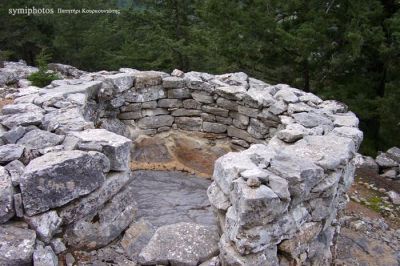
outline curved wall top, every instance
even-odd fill
[[[208,191],[209,198],[219,219],[222,235],[220,242],[220,257],[224,265],[286,265],[290,263],[324,265],[332,259],[332,245],[338,226],[335,220],[338,212],[346,205],[346,192],[353,180],[354,170],[353,158],[362,140],[362,133],[358,128],[358,118],[345,105],[335,101],[324,101],[314,95],[283,84],[271,85],[249,77],[244,73],[213,75],[205,73],[173,71],[171,75],[162,72],[121,69],[117,72],[78,73],[78,78],[53,81],[47,88],[25,87],[16,92],[14,104],[5,107],[0,122],[8,132],[21,127],[27,132],[34,130],[52,132],[63,139],[50,145],[42,143],[43,147],[25,148],[19,159],[28,165],[21,184],[22,202],[27,215],[33,215],[57,208],[70,208],[71,201],[89,195],[97,188],[114,172],[129,171],[129,140],[140,134],[152,134],[173,129],[178,129],[226,135],[231,138],[233,144],[247,150],[237,153],[228,153],[216,161],[212,184]],[[74,194],[67,188],[61,193],[57,192],[57,201],[49,204],[52,194],[36,203],[37,169],[44,171],[59,162],[68,168],[66,161],[81,160],[88,175],[95,174],[88,165],[92,164],[103,169],[105,177],[91,180],[93,184],[74,183]],[[59,211],[67,225],[78,219],[67,215]],[[69,154],[77,149],[85,152]],[[12,217],[15,213],[3,216]]]

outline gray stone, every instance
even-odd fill
[[[285,151],[289,154],[295,154],[301,158],[308,159],[325,169],[334,170],[340,165],[346,165],[350,159],[354,157],[355,151],[355,146],[353,141],[349,138],[341,137],[333,135],[326,135],[324,136],[306,136],[302,139],[298,141],[294,144],[286,147]]]
[[[283,129],[285,130],[277,131],[279,132],[275,135],[281,140],[290,143],[295,142],[300,139],[303,138],[304,133],[302,131],[293,129]]]
[[[94,128],[93,122],[87,122],[84,118],[79,108],[71,108],[69,109],[60,109],[46,114],[43,119],[43,126],[45,130],[49,131],[53,131],[60,134],[65,134],[71,131],[79,131],[90,128]]]
[[[309,112],[313,110],[313,108],[306,104],[302,102],[297,102],[299,103],[290,103],[287,110],[288,114],[292,114],[302,112]]]
[[[36,231],[37,235],[40,239],[46,243],[50,242],[53,236],[60,227],[62,222],[62,220],[58,215],[56,211],[50,211],[41,214],[30,217],[26,217],[25,221],[30,225],[30,228]]]
[[[235,153],[231,152],[217,159],[215,163],[213,177],[218,186],[222,191],[225,195],[229,195],[232,189],[233,189],[232,182],[238,178],[240,173],[246,170],[256,168],[256,164],[251,160],[249,156],[243,153]]]
[[[202,104],[202,103],[197,101],[193,99],[187,99],[183,101],[183,104],[184,108],[189,109],[199,109],[200,111]]]
[[[247,132],[248,131],[250,135],[256,138],[261,139],[265,137],[265,136],[269,131],[269,127],[263,123],[256,119],[252,118],[251,117],[250,122]]]
[[[66,240],[68,244],[76,248],[95,249],[106,246],[108,244],[121,234],[132,222],[135,218],[137,209],[136,204],[132,199],[133,197],[133,192],[132,187],[128,187],[113,197],[100,211],[89,216],[70,225],[67,229],[64,235],[64,240]]]
[[[104,204],[108,201],[124,187],[130,180],[130,172],[129,171],[125,172],[113,172],[108,174],[106,179],[102,186],[88,195],[77,200],[59,209],[59,215],[62,219],[64,224],[69,224],[78,220],[82,219],[86,216],[92,213],[99,211]]]
[[[124,120],[134,120],[142,118],[142,111],[139,110],[139,111],[124,112],[119,114],[118,117],[119,119]]]
[[[326,100],[319,104],[319,107],[332,112],[333,113],[343,113],[347,112],[348,108],[346,105],[340,102],[333,100]]]
[[[268,176],[268,185],[271,189],[280,199],[289,200],[290,198],[289,185],[287,180],[276,175],[272,174]]]
[[[67,253],[65,256],[65,258],[66,266],[73,266],[75,262],[75,259],[71,253]]]
[[[149,87],[141,88],[133,90],[133,89],[125,91],[123,94],[123,96],[127,102],[138,103],[142,103],[156,100],[164,98],[167,96],[165,91],[163,87],[161,86],[151,86],[153,87]]]
[[[236,249],[231,241],[229,241],[228,236],[222,235],[219,243],[220,255],[223,265],[242,266],[246,266],[250,265],[255,266],[273,266],[273,264],[268,264],[269,260],[263,252],[259,252],[254,254],[250,254],[246,256],[240,254]]]
[[[108,75],[110,76],[105,76],[105,81],[111,82],[116,90],[116,92],[122,92],[127,90],[133,87],[135,79],[132,74],[128,73],[118,73],[120,74]]]
[[[323,102],[319,97],[311,93],[306,93],[306,94],[299,97],[300,101],[306,102],[310,102],[315,104],[319,104]]]
[[[361,164],[357,167],[363,169],[367,169],[373,172],[374,173],[378,174],[379,170],[379,166],[378,165],[372,157],[367,156],[363,156],[362,159],[362,160]]]
[[[296,154],[296,158],[294,155],[288,156],[278,156],[271,161],[271,166],[270,170],[274,173],[280,177],[286,179],[289,185],[289,191],[292,198],[292,204],[298,203],[304,200],[309,194],[311,190],[323,177],[324,172],[322,168],[319,167],[302,156],[295,153],[292,154]]]
[[[160,116],[150,117],[145,117],[141,119],[138,121],[138,125],[140,128],[147,129],[155,129],[161,127],[168,126],[168,127],[172,126],[172,125],[174,121],[174,117],[169,115],[158,115]]]
[[[117,97],[113,98],[110,102],[111,107],[115,108],[119,108],[119,107],[123,106],[124,102],[125,104],[125,99],[121,96],[123,95],[118,95]]]
[[[179,77],[183,77],[185,73],[183,71],[176,69],[174,69],[171,74],[171,76]]]
[[[142,103],[131,103],[120,107],[121,112],[127,112],[138,111],[142,109]],[[156,103],[155,106],[156,108]]]
[[[269,112],[275,115],[279,115],[287,111],[288,109],[288,105],[283,101],[276,101],[275,103],[271,105],[268,109]]]
[[[199,116],[203,113],[202,112],[201,110],[193,109],[185,109],[181,108],[183,109],[178,109],[173,111],[171,114],[173,116]]]
[[[216,120],[216,116],[211,114],[205,113],[201,113],[201,117],[203,121],[208,122],[215,122]]]
[[[359,120],[354,113],[350,112],[346,113],[336,114],[332,116],[333,120],[335,126],[356,127],[358,127],[359,123]]]
[[[218,116],[227,117],[228,117],[228,113],[229,111],[225,109],[211,106],[205,105],[203,107],[202,105],[202,110],[207,113],[213,114]]]
[[[244,86],[225,86],[223,87],[216,87],[215,89],[215,93],[222,97],[226,98],[226,99],[238,101],[242,100],[244,96],[246,93],[246,87]]]
[[[391,147],[393,148],[388,149],[386,153],[388,157],[389,157],[394,160],[400,164],[400,148],[396,147]]]
[[[393,191],[390,191],[387,193],[390,199],[394,205],[400,205],[400,196],[397,192]]]
[[[239,129],[235,127],[231,126],[230,126],[227,128],[228,132],[228,136],[233,137],[239,138],[251,143],[256,143],[257,141],[254,137],[250,135],[247,131]]]
[[[135,87],[138,88],[144,88],[154,86],[163,84],[162,83],[162,77],[160,73],[161,72],[151,71],[140,71],[142,72],[137,72],[133,74],[135,78]]]
[[[178,99],[162,99],[158,101],[158,106],[164,108],[177,108],[182,107],[182,100]]]
[[[22,197],[21,193],[16,193],[18,194],[14,194],[13,197],[15,213],[16,217],[22,218],[24,215],[23,204]]]
[[[226,98],[219,97],[216,102],[219,107],[229,110],[233,111],[237,111],[238,109],[238,104],[237,102],[225,99]]]
[[[332,131],[332,133],[337,135],[343,137],[351,138],[354,142],[356,147],[356,149],[358,149],[363,139],[363,132],[358,129],[359,128],[353,127],[335,127]]]
[[[244,106],[239,105],[238,107],[238,111],[239,113],[253,118],[257,118],[258,114],[259,114],[259,110],[255,108],[251,108]]]
[[[249,78],[247,74],[243,72],[236,72],[234,73],[228,73],[220,75],[215,76],[215,79],[223,83],[224,84],[235,86],[244,86],[247,90],[248,84],[248,80]]]
[[[396,179],[397,175],[397,174],[396,170],[392,169],[391,169],[384,171],[384,172],[381,176],[386,178],[395,179]]]
[[[299,99],[297,95],[292,91],[290,87],[285,87],[277,92],[274,96],[274,98],[278,100],[282,100],[288,103],[294,103],[299,101]]]
[[[8,172],[10,175],[13,186],[18,186],[20,182],[20,177],[22,176],[25,169],[25,167],[24,165],[21,161],[17,160],[16,160],[9,163],[5,166],[5,168]]]
[[[182,88],[186,85],[185,80],[179,77],[175,77],[171,76],[173,77],[164,77],[162,80],[162,84],[164,88]]]
[[[189,89],[187,88],[179,88],[177,89],[172,89],[168,90],[168,98],[184,99],[191,98],[191,93]]]
[[[162,108],[157,108],[155,109],[142,109],[142,116],[145,117],[151,117],[159,115],[168,115],[169,113],[170,112],[166,109]]]
[[[272,221],[281,214],[287,210],[288,205],[287,201],[281,201],[277,194],[276,194],[268,187],[264,185],[261,185],[257,187],[249,187],[243,179],[238,179],[233,181],[232,204],[237,214],[239,224],[248,227],[252,226],[264,225]],[[271,208],[265,208],[265,206],[271,206]]]
[[[24,146],[16,144],[9,144],[1,146],[0,147],[0,163],[7,163],[12,161],[17,160],[21,157],[24,151]]]
[[[304,112],[300,113],[297,113],[292,115],[296,122],[302,125],[307,128],[312,128],[321,125],[332,125],[332,121],[328,118],[327,117],[320,114],[309,112]]]
[[[281,118],[269,112],[268,109],[264,109],[257,115],[257,119],[263,122],[266,126],[273,127],[277,127],[281,124],[285,124],[284,123],[283,119],[281,122]]]
[[[222,191],[214,181],[209,187],[207,191],[207,195],[209,200],[213,207],[217,208],[215,209],[226,211],[230,206],[231,205],[229,199]]]
[[[140,252],[147,244],[153,235],[154,231],[151,224],[145,220],[141,219],[141,220],[131,224],[125,232],[123,237],[121,241],[121,245],[124,250],[126,256],[132,260],[137,261]]]
[[[22,126],[37,125],[41,125],[42,121],[44,117],[42,112],[25,112],[27,113],[22,113],[10,115],[3,116],[0,118],[1,120],[1,124],[5,126],[10,129],[14,128],[12,127]]]
[[[12,184],[11,179],[5,168],[0,166],[0,224],[6,222],[14,216],[15,212],[14,208],[13,199],[14,190]]]
[[[261,87],[262,88],[252,87],[254,88],[250,88],[244,96],[243,100],[246,105],[257,108],[262,107],[268,107],[275,103],[276,101],[268,91]]]
[[[101,185],[105,181],[104,172],[109,171],[109,161],[105,155],[97,152],[71,151],[58,152],[48,153],[31,161],[26,168],[24,174],[21,178],[20,185],[22,193],[24,206],[26,213],[30,216],[40,213],[52,208],[61,206],[76,198],[90,193]]]
[[[383,168],[390,168],[395,167],[399,164],[397,162],[392,159],[385,153],[380,153],[376,158],[375,160],[378,165]]]
[[[232,125],[232,118],[228,117],[215,116],[215,121],[221,124],[228,125]]]
[[[4,133],[3,134],[1,137],[4,142],[8,144],[15,144],[25,133],[25,127],[19,126],[13,128],[9,131]]]
[[[65,245],[62,240],[61,238],[54,238],[50,243],[51,246],[53,250],[57,255],[65,251],[66,249]]]
[[[40,149],[54,146],[58,145],[63,142],[65,136],[61,135],[54,134],[44,130],[36,129],[37,130],[32,130],[28,132],[19,140],[18,140],[17,144],[24,146],[29,149]]]
[[[181,129],[193,131],[200,131],[202,126],[202,119],[198,117],[176,117],[175,120],[176,125]]]
[[[218,256],[214,257],[200,264],[199,266],[220,266],[221,264],[220,260]]]
[[[235,127],[242,129],[247,129],[247,127],[249,123],[250,120],[248,116],[241,114],[237,112],[230,112],[229,114],[233,119],[233,121],[232,122]]]
[[[39,245],[38,244],[33,254],[33,265],[36,266],[58,266],[58,259],[57,257],[50,246],[43,247]]]
[[[124,171],[129,169],[130,157],[130,152],[132,141],[127,138],[108,131],[104,129],[89,129],[84,131],[78,132],[72,132],[69,134],[79,139],[77,146],[81,149],[85,147],[92,146],[99,146],[101,147],[100,151],[105,154],[108,158],[110,162],[110,169],[116,171]],[[87,150],[91,150],[90,148]]]
[[[28,265],[32,265],[32,258],[34,250],[35,245],[36,233],[32,230],[25,229],[12,226],[6,227],[0,227],[0,264],[5,266]]]
[[[139,263],[146,265],[159,264],[182,265],[197,265],[215,256],[218,252],[218,241],[219,237],[217,231],[202,225],[190,223],[179,223],[177,224],[167,225],[159,228],[144,249],[139,253]]]
[[[203,122],[203,130],[204,132],[217,133],[222,133],[226,132],[227,128],[225,125],[217,123],[205,122]]]
[[[202,103],[212,103],[214,102],[214,98],[210,94],[199,92],[192,92],[192,98],[196,101]]]
[[[122,136],[129,137],[129,131],[126,125],[118,119],[116,118],[106,118],[100,120],[100,128],[102,128],[109,131]]]
[[[44,113],[44,110],[38,106],[34,104],[30,103],[22,103],[20,104],[13,104],[5,105],[2,109],[2,114],[5,115],[9,115],[27,113]]]

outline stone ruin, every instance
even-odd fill
[[[220,265],[268,265],[328,265],[335,255],[335,238],[341,228],[336,219],[348,201],[346,193],[352,183],[355,169],[354,157],[364,135],[358,128],[358,118],[343,104],[332,100],[324,101],[314,95],[282,84],[271,85],[241,73],[214,75],[205,73],[173,71],[171,75],[162,72],[137,70],[125,68],[115,72],[88,73],[54,63],[54,68],[66,77],[44,88],[36,88],[19,79],[20,88],[13,94],[14,103],[4,106],[1,117],[0,178],[0,259],[0,265],[29,265],[34,261],[36,265],[56,265],[56,255],[67,247],[93,249],[105,246],[119,236],[135,219],[135,203],[131,198],[126,183],[131,182],[130,155],[132,140],[139,135],[154,135],[160,132],[174,130],[207,132],[230,138],[233,145],[242,151],[229,153],[216,160],[212,182],[207,194],[219,223],[219,234],[217,238],[200,225],[180,224],[159,229],[139,255],[138,262],[144,265]],[[172,254],[161,254],[153,242],[175,245],[179,252]],[[176,235],[174,241],[161,242],[163,235]],[[30,227],[18,226],[19,221],[25,221]],[[211,240],[215,242],[214,248],[206,243]],[[200,245],[194,252],[191,248],[196,244]]]

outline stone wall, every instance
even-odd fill
[[[124,191],[124,185],[130,181],[129,158],[131,140],[141,134],[154,134],[173,129],[206,132],[230,137],[233,145],[248,149],[238,153],[230,153],[217,160],[213,176],[215,180],[208,190],[209,198],[219,219],[222,236],[220,240],[220,257],[224,265],[285,265],[290,263],[324,265],[331,260],[335,233],[339,230],[335,220],[338,212],[347,204],[346,192],[353,180],[354,168],[353,158],[362,140],[362,132],[358,130],[358,119],[343,104],[333,101],[323,101],[315,95],[284,85],[270,85],[241,73],[217,75],[195,72],[184,73],[175,69],[171,75],[162,72],[119,69],[121,71],[88,73],[73,71],[75,79],[58,80],[42,90],[31,86],[18,89],[14,103],[4,107],[0,122],[3,126],[1,136],[3,144],[0,148],[1,182],[0,221],[4,223],[16,216],[26,220],[46,245],[61,240],[53,236],[60,236],[70,246],[94,249],[108,244],[124,230],[134,218],[135,203],[123,199],[129,198],[130,191]]]

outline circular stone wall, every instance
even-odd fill
[[[208,196],[220,223],[221,238],[219,242],[220,258],[223,265],[276,265],[303,264],[326,265],[332,260],[334,238],[340,228],[335,219],[347,202],[346,192],[353,180],[354,170],[353,158],[362,140],[362,132],[358,130],[358,118],[345,105],[334,101],[324,101],[314,95],[282,84],[270,85],[241,73],[217,75],[195,72],[184,73],[176,70],[170,75],[161,72],[120,69],[119,72],[102,72],[82,74],[79,78],[55,81],[45,89],[30,87],[20,89],[13,104],[4,107],[0,123],[4,126],[2,138],[5,145],[0,147],[2,186],[0,221],[5,222],[14,217],[23,217],[46,243],[53,241],[53,237],[62,227],[65,231],[64,241],[71,245],[81,245],[95,248],[106,245],[121,233],[134,219],[135,203],[122,199],[133,193],[124,187],[130,180],[130,153],[132,140],[143,134],[151,135],[170,130],[196,131],[229,137],[233,145],[247,150],[226,154],[216,161],[213,177],[214,181],[208,190]],[[101,235],[95,241],[90,237],[94,235]],[[111,228],[108,235],[101,233]]]

